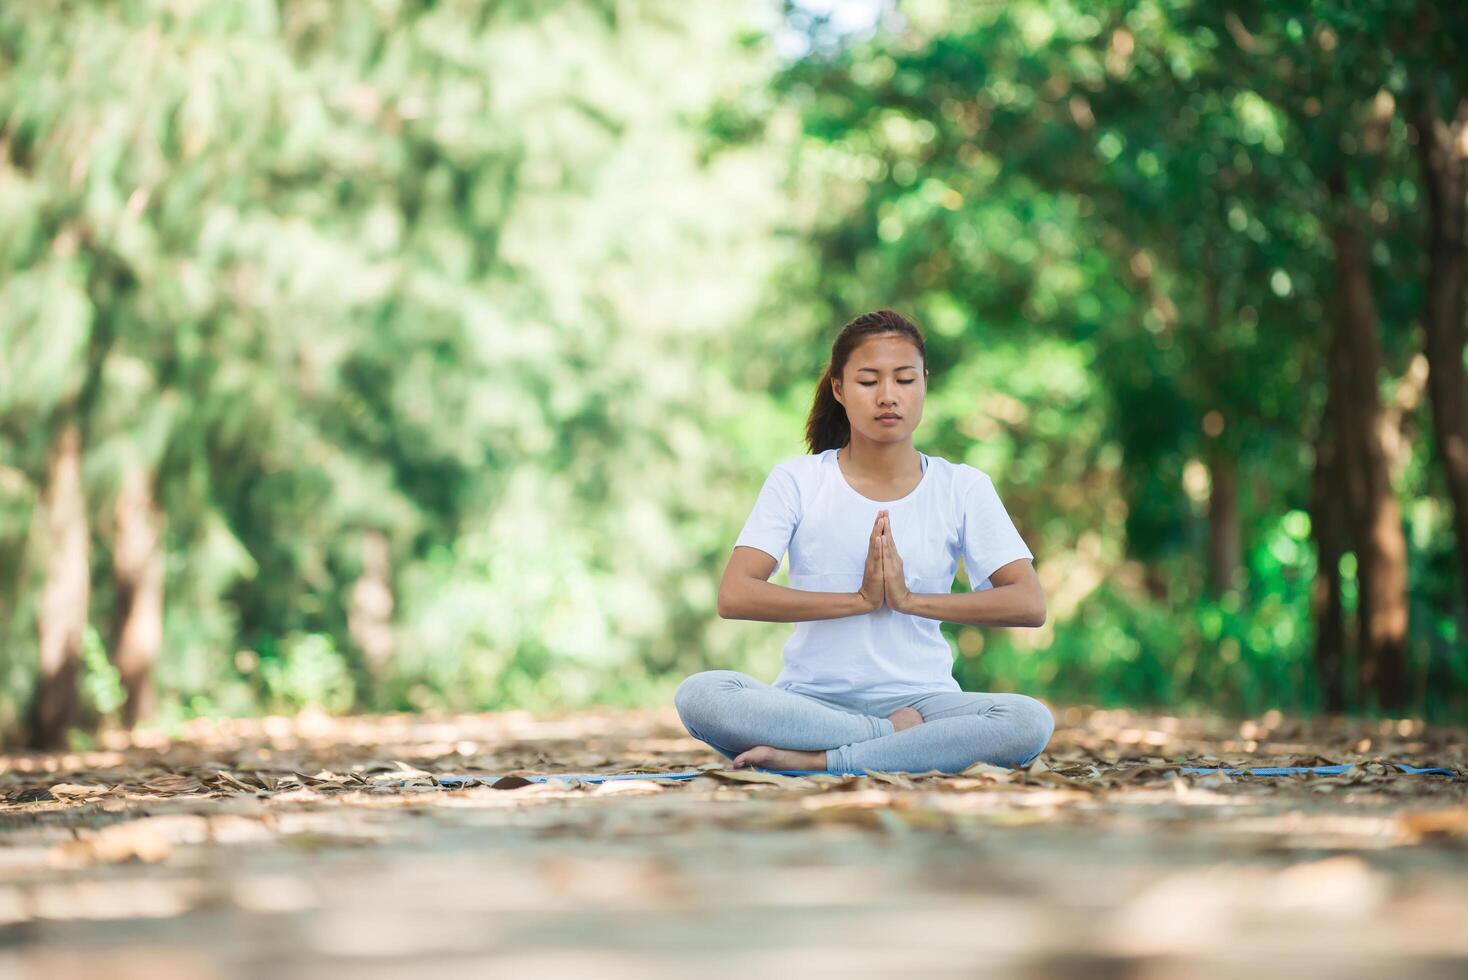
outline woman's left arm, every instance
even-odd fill
[[[1030,559],[1016,559],[990,573],[991,589],[976,592],[954,593],[914,593],[906,587],[901,561],[889,533],[883,533],[883,561],[887,604],[896,611],[922,617],[968,625],[1040,627],[1046,620],[1046,605],[1043,589]]]
[[[1032,563],[1029,559],[1018,559],[994,571],[989,578],[994,588],[977,592],[951,593],[908,593],[898,611],[918,616],[969,625],[1040,627],[1047,617],[1044,593]]]

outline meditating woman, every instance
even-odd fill
[[[912,435],[921,420],[928,376],[923,336],[915,324],[892,310],[857,316],[837,335],[806,426],[810,454],[782,461],[769,473],[723,573],[717,603],[721,618],[796,623],[784,650],[784,668],[772,685],[734,670],[708,670],[686,678],[675,693],[676,708],[688,732],[740,766],[802,771],[961,771],[976,762],[1026,766],[1044,749],[1054,728],[1047,706],[1022,694],[963,692],[952,676],[952,653],[938,626],[944,620],[972,625],[1040,626],[1045,620],[1045,601],[1029,551],[1005,510],[988,475],[973,466],[919,453]],[[973,591],[964,595],[950,592],[961,555]],[[788,549],[790,588],[768,582]]]

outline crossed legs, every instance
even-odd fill
[[[888,719],[844,710],[786,690],[776,688],[746,674],[730,670],[709,670],[685,678],[674,695],[675,708],[690,734],[730,759],[758,745],[773,745],[796,751],[822,751],[838,745],[863,741],[895,733],[895,727]]]
[[[1053,730],[1053,717],[1042,703],[1025,695],[952,692],[861,700],[856,707],[838,706],[772,686],[737,671],[709,670],[686,678],[675,693],[675,706],[688,732],[726,757],[769,768],[957,772],[979,761],[1010,766],[1027,764],[1044,749]],[[904,727],[903,716],[888,717],[904,708],[914,708],[924,723]]]

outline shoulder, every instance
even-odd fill
[[[825,454],[805,454],[787,458],[775,464],[770,473],[770,478],[781,478],[799,484],[805,484],[819,477]]]
[[[988,489],[993,487],[993,481],[986,472],[970,464],[951,461],[939,456],[929,456],[929,465],[935,468],[934,475],[939,477],[953,496],[961,500],[965,498],[976,489]]]
[[[823,459],[822,454],[805,454],[784,459],[775,464],[769,472],[764,482],[765,490],[776,493],[788,500],[808,499],[823,477],[822,465]]]
[[[956,520],[961,523],[975,519],[987,520],[990,516],[1004,509],[993,480],[987,471],[966,463],[954,462],[938,457],[930,457],[930,466],[937,466],[944,485],[942,497]]]

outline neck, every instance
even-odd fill
[[[920,455],[909,439],[899,443],[877,443],[852,431],[850,442],[838,451],[838,456],[845,464],[848,471],[875,478],[899,478],[905,474],[921,467]]]

